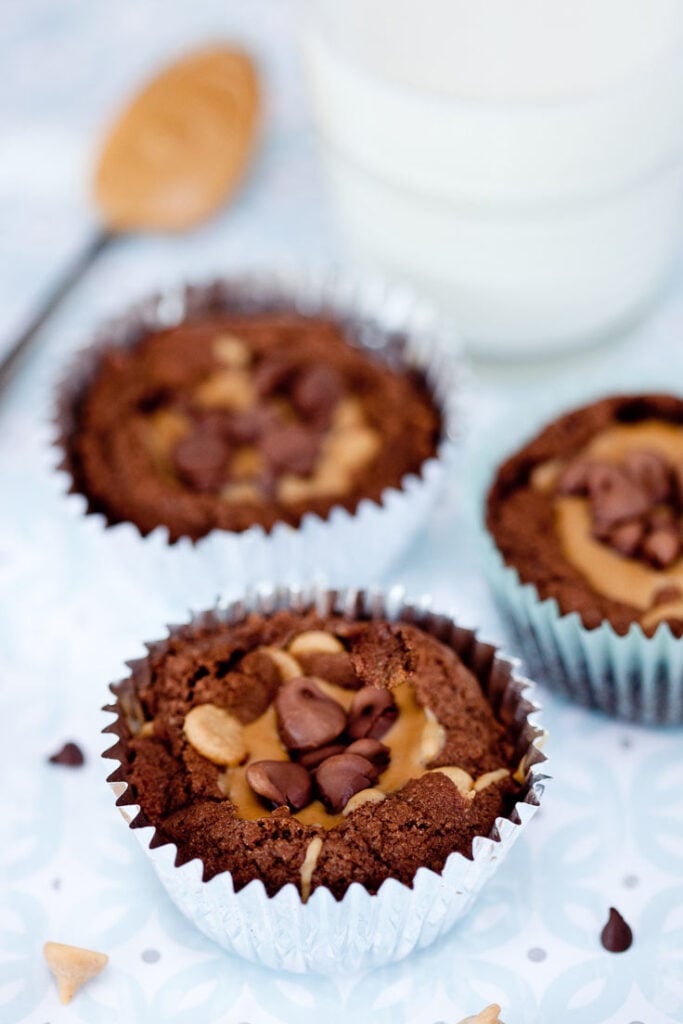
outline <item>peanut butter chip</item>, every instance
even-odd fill
[[[302,670],[300,665],[292,655],[279,648],[273,647],[264,647],[259,649],[270,657],[275,663],[284,682],[288,680],[302,675]]]
[[[184,733],[191,746],[201,755],[215,764],[223,766],[235,766],[242,762],[247,755],[247,749],[244,741],[242,724],[225,710],[212,704],[195,705],[187,714],[184,721]]]
[[[462,1024],[504,1024],[500,1019],[501,1008],[496,1004],[492,1004],[476,1015],[469,1017],[460,1022]]]
[[[295,657],[313,653],[339,653],[344,651],[344,647],[337,637],[330,633],[323,630],[312,630],[300,634],[291,641],[288,648],[289,652]]]
[[[440,773],[446,776],[456,787],[462,795],[468,799],[473,799],[475,795],[473,787],[474,781],[470,775],[464,769],[454,766],[442,766],[432,770],[429,774]]]
[[[367,788],[354,794],[347,802],[342,812],[345,817],[361,806],[368,803],[377,803],[381,802],[386,798],[384,793],[375,788]]]
[[[108,226],[120,230],[184,230],[207,218],[239,184],[254,146],[259,108],[258,84],[254,65],[244,53],[229,47],[215,47],[194,53],[166,69],[143,90],[117,121],[102,152],[95,180],[96,198]]]
[[[257,485],[250,481],[246,480],[228,484],[223,487],[220,492],[220,497],[228,503],[247,504],[251,503],[256,504],[262,504],[264,500],[263,492],[259,489]]]
[[[334,463],[329,463],[323,459],[313,474],[309,477],[298,476],[293,474],[283,474],[277,484],[277,498],[285,504],[294,504],[316,498],[327,498],[344,494],[350,490],[350,482],[348,474],[344,468]]]
[[[74,946],[51,942],[45,942],[43,949],[44,956],[50,970],[56,979],[61,1004],[69,1004],[76,993],[85,983],[103,970],[109,959],[106,954]]]
[[[381,439],[378,433],[370,427],[363,426],[347,428],[338,432],[333,432],[325,442],[324,451],[325,458],[336,465],[353,472],[365,467],[375,458],[381,446]]]
[[[213,345],[213,353],[218,360],[228,366],[235,369],[243,369],[247,368],[251,360],[251,355],[248,346],[240,339],[234,335],[228,334],[222,334],[215,338]]]
[[[227,368],[212,372],[195,390],[194,397],[198,404],[205,408],[222,408],[238,411],[246,411],[254,405],[256,397],[253,382],[249,374],[239,369]]]
[[[473,782],[473,789],[476,793],[480,792],[489,786],[504,779],[510,775],[509,770],[500,768],[502,769],[491,771],[480,776]]]
[[[313,874],[316,868],[319,856],[322,849],[323,841],[321,837],[317,836],[312,839],[308,845],[300,871],[302,901],[307,903],[311,890],[311,882]]]
[[[445,731],[434,714],[429,708],[425,708],[425,713],[426,721],[424,725],[420,742],[420,760],[425,765],[429,764],[439,753],[442,748],[445,741]]]

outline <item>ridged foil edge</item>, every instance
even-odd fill
[[[525,661],[537,681],[583,706],[599,710],[613,717],[648,725],[675,725],[683,722],[683,638],[675,636],[667,623],[662,622],[652,636],[647,636],[639,623],[633,623],[626,634],[618,634],[608,620],[589,630],[577,612],[562,613],[555,597],[542,599],[533,584],[522,582],[516,569],[506,564],[492,537],[487,531],[482,539],[482,558],[485,570],[504,618],[511,627]]]
[[[519,661],[498,655],[495,647],[477,639],[476,632],[459,626],[450,614],[431,612],[429,597],[415,603],[406,602],[402,588],[396,587],[385,594],[374,590],[305,588],[265,585],[252,588],[243,599],[198,615],[182,626],[170,626],[167,639],[146,644],[149,655],[163,653],[172,637],[191,634],[197,626],[239,621],[252,611],[268,615],[283,608],[301,611],[314,607],[322,615],[334,613],[350,617],[384,618],[412,622],[452,646],[477,676],[495,710],[515,737],[517,756],[525,777],[523,791],[509,818],[497,817],[490,835],[474,838],[471,860],[458,853],[450,854],[440,874],[420,867],[411,887],[388,878],[374,895],[355,882],[339,902],[325,888],[317,888],[304,905],[297,890],[291,883],[269,898],[261,881],[253,881],[236,894],[228,871],[204,883],[199,859],[178,865],[176,845],[160,840],[128,790],[121,761],[122,741],[121,711],[134,713],[135,688],[147,673],[147,657],[128,662],[132,675],[110,687],[116,701],[104,707],[115,719],[102,731],[118,738],[102,755],[119,763],[107,779],[118,791],[117,804],[144,847],[169,895],[198,928],[229,951],[272,968],[296,972],[310,970],[326,973],[356,971],[398,960],[436,940],[468,911],[477,894],[495,871],[540,804],[544,788],[546,757],[541,748],[546,734],[536,717],[540,707],[531,699],[535,685],[518,673]]]
[[[100,328],[89,346],[72,358],[56,390],[52,469],[59,500],[66,501],[73,516],[89,523],[88,537],[104,534],[104,541],[124,558],[134,558],[137,574],[146,558],[155,573],[189,578],[200,569],[215,577],[218,564],[229,570],[238,590],[262,578],[315,580],[335,584],[375,580],[403,552],[436,500],[453,460],[464,417],[461,398],[464,369],[460,344],[452,329],[407,288],[337,269],[308,269],[277,271],[256,270],[198,285],[180,285],[144,299]],[[215,530],[194,543],[186,537],[170,545],[167,529],[162,525],[143,537],[133,523],[109,524],[104,514],[93,510],[74,484],[67,443],[79,397],[93,375],[102,352],[113,345],[130,345],[150,329],[169,327],[203,309],[232,309],[248,310],[287,308],[306,314],[329,313],[357,332],[360,345],[371,351],[391,351],[399,336],[405,339],[404,363],[423,370],[443,417],[442,437],[436,455],[424,462],[419,473],[406,475],[399,486],[385,489],[379,502],[364,498],[352,513],[335,505],[324,518],[309,512],[297,528],[279,522],[268,532],[258,524],[241,533]],[[208,602],[222,589],[222,580],[217,578]]]

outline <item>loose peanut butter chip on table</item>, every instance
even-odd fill
[[[461,1024],[503,1024],[500,1018],[501,1007],[496,1004],[492,1004],[474,1016],[470,1016],[459,1023]]]
[[[43,949],[44,956],[50,970],[57,981],[59,997],[62,1004],[70,1003],[77,991],[89,980],[101,972],[110,960],[106,954],[74,946],[51,942],[45,942]]]
[[[96,173],[95,196],[109,228],[120,231],[143,230],[184,230],[206,219],[235,189],[243,175],[253,150],[259,111],[258,81],[253,63],[243,52],[226,46],[203,49],[170,66],[146,86],[122,114],[107,139]]]

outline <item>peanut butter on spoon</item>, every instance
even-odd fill
[[[255,148],[260,110],[258,77],[251,59],[242,51],[229,46],[212,46],[186,56],[166,68],[134,97],[112,126],[102,148],[94,177],[94,198],[102,216],[102,226],[47,295],[43,303],[0,361],[0,392],[7,386],[20,360],[54,310],[100,254],[121,234],[148,231],[175,232],[188,230],[209,218],[235,191],[243,177]]]
[[[229,47],[203,49],[176,62],[151,81],[121,114],[113,126],[102,149],[95,176],[94,197],[108,227],[116,231],[184,231],[207,219],[235,190],[243,176],[254,147],[259,110],[259,92],[256,71],[248,55]]]

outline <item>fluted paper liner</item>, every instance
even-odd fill
[[[449,616],[430,612],[427,600],[417,605],[406,604],[399,588],[386,594],[355,590],[294,589],[281,587],[251,591],[245,599],[198,616],[186,626],[169,628],[169,636],[191,635],[194,625],[241,621],[251,610],[268,615],[285,608],[302,611],[315,606],[321,615],[340,614],[350,617],[400,619],[413,623],[453,647],[478,678],[495,711],[514,739],[524,784],[517,803],[509,818],[498,817],[490,835],[474,838],[471,860],[456,851],[448,857],[441,873],[420,867],[410,887],[388,878],[374,895],[355,882],[338,902],[326,888],[316,888],[305,904],[291,883],[270,898],[259,879],[235,893],[229,871],[202,882],[202,862],[176,863],[177,848],[156,835],[128,790],[121,761],[125,728],[120,715],[135,716],[136,688],[147,672],[147,659],[130,662],[131,676],[110,688],[117,699],[105,708],[117,717],[104,731],[120,738],[104,755],[120,763],[108,780],[119,794],[117,801],[173,901],[196,926],[225,949],[268,967],[295,972],[314,971],[329,973],[355,971],[396,961],[435,941],[467,913],[481,888],[496,870],[535,811],[542,797],[546,758],[539,748],[544,734],[536,719],[537,706],[531,700],[532,683],[517,674],[516,663],[497,654],[495,648],[477,639],[475,632],[458,626]],[[151,654],[164,651],[169,640],[147,645]]]
[[[454,454],[454,442],[461,428],[460,399],[462,368],[458,342],[433,312],[404,289],[332,270],[274,274],[253,272],[199,286],[182,286],[147,299],[101,329],[89,348],[77,355],[57,392],[56,482],[61,500],[66,500],[73,515],[90,526],[82,536],[139,576],[148,570],[156,584],[181,588],[187,600],[209,604],[230,585],[236,593],[260,579],[280,579],[337,584],[373,582],[397,559],[424,522],[437,497]],[[134,523],[111,523],[76,489],[68,443],[76,422],[79,400],[95,374],[102,352],[113,345],[132,346],[149,330],[167,328],[201,312],[256,312],[285,310],[331,316],[342,323],[355,343],[395,364],[422,369],[442,417],[442,435],[436,454],[422,464],[419,474],[406,475],[398,486],[385,489],[379,502],[364,498],[352,512],[337,504],[324,518],[309,512],[296,528],[281,521],[268,532],[258,524],[241,533],[215,530],[195,542],[183,537],[171,545],[167,528],[161,525],[143,537]]]

